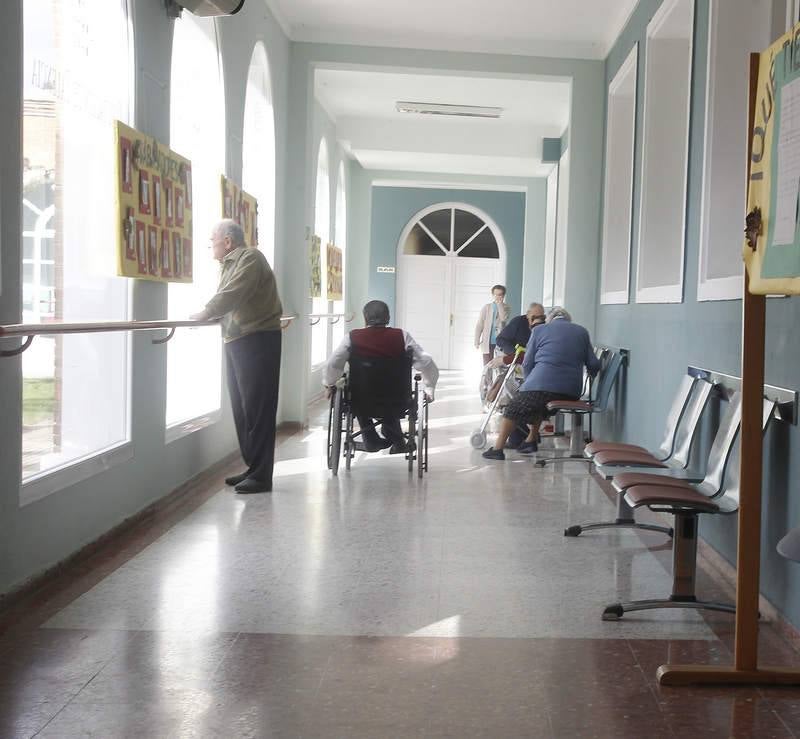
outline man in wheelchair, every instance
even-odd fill
[[[383,376],[384,384],[395,385],[394,398],[366,398],[354,404],[361,433],[364,451],[374,452],[388,447],[391,454],[407,452],[407,447],[400,421],[405,414],[406,388],[410,386],[410,366],[421,374],[426,397],[432,400],[439,373],[433,358],[416,343],[409,333],[401,329],[387,327],[390,320],[389,307],[382,301],[374,300],[368,302],[363,309],[365,328],[350,331],[331,355],[325,367],[323,380],[329,399],[333,393],[336,383],[342,375],[346,362],[350,362],[350,381],[355,392],[360,381],[366,384],[369,371]],[[363,413],[364,408],[381,411],[380,417],[383,436],[378,434],[374,418]],[[354,391],[354,401],[358,397]]]

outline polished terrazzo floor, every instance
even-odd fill
[[[407,736],[586,737],[789,737],[800,735],[800,690],[665,689],[655,684],[655,669],[665,661],[731,662],[732,617],[677,610],[644,612],[612,624],[599,619],[605,604],[628,598],[663,597],[670,591],[669,548],[663,535],[622,531],[563,538],[564,526],[613,515],[613,506],[596,479],[578,465],[540,470],[527,458],[509,454],[506,463],[488,462],[469,446],[469,434],[482,420],[471,382],[457,373],[444,373],[431,414],[430,472],[422,482],[408,475],[402,458],[360,453],[351,471],[332,479],[324,464],[326,411],[320,407],[309,430],[281,440],[273,495],[236,497],[215,478],[193,503],[142,526],[64,578],[64,585],[30,608],[0,640],[0,737],[403,737]],[[765,661],[796,665],[798,656],[767,625],[761,631]],[[701,595],[730,601],[722,585],[702,570],[698,588]]]

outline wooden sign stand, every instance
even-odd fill
[[[800,669],[758,666],[758,614],[761,534],[761,492],[763,455],[762,410],[765,346],[765,296],[749,293],[749,277],[745,269],[743,305],[742,364],[742,413],[740,447],[740,498],[738,521],[735,651],[733,666],[698,665],[663,665],[657,670],[659,684],[671,686],[700,684],[800,685]],[[748,160],[747,175],[749,184],[752,138],[755,116],[760,54],[751,54],[748,129]]]

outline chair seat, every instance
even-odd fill
[[[586,454],[592,455],[604,451],[615,451],[619,450],[627,452],[636,451],[648,453],[647,449],[641,446],[631,444],[597,441],[588,443],[584,450]]]
[[[622,451],[607,451],[599,452],[593,456],[594,464],[602,465],[642,466],[646,467],[667,468],[667,465],[657,459],[652,455],[646,452],[628,451],[620,450]]]
[[[628,473],[621,473],[613,476],[612,483],[615,488],[620,491],[624,491],[634,486],[649,485],[682,489],[693,489],[691,485],[685,480],[667,477],[661,475],[650,473],[640,473],[630,472]]]
[[[691,488],[687,489],[678,488],[666,485],[640,485],[627,489],[625,496],[626,500],[632,507],[647,506],[672,507],[683,510],[692,509],[700,513],[714,513],[719,512],[719,507],[714,501]]]
[[[547,403],[547,410],[551,412],[556,412],[560,411],[584,413],[591,413],[593,410],[593,405],[590,401],[558,399]]]

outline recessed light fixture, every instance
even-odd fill
[[[396,112],[435,115],[441,115],[498,119],[501,115],[504,109],[497,107],[446,104],[404,101],[396,101]]]

